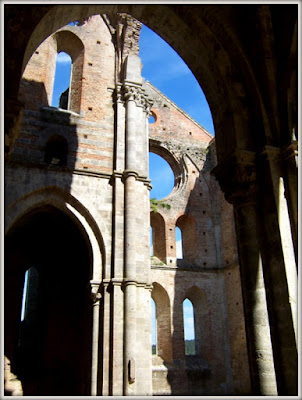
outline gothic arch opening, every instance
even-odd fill
[[[71,71],[72,61],[70,56],[65,52],[61,52],[57,54],[56,61],[55,73],[53,89],[52,100],[51,106],[58,107],[62,109],[69,110],[69,93],[70,85]]]
[[[196,234],[195,221],[193,217],[189,215],[183,215],[178,218],[176,222],[176,227],[180,228],[182,241],[183,260],[190,263],[191,263],[193,266],[197,258],[198,250],[198,244]]]
[[[166,263],[167,254],[166,247],[166,231],[165,233],[166,225],[164,219],[159,212],[151,212],[150,217],[152,237],[152,242],[153,252],[152,256],[157,258],[164,263]]]
[[[153,282],[152,299],[154,300],[156,311],[156,323],[157,351],[157,355],[161,357],[165,362],[171,362],[172,358],[172,347],[171,324],[171,308],[169,296],[166,290],[157,282]]]
[[[23,395],[86,395],[90,394],[92,341],[91,334],[92,329],[87,329],[88,325],[92,327],[92,311],[89,282],[92,278],[92,264],[91,249],[88,243],[88,239],[70,217],[53,206],[45,205],[30,212],[18,220],[7,234],[5,241],[5,354],[11,363],[11,370],[22,383]],[[34,282],[28,281],[27,292],[32,295],[27,298],[27,310],[21,322],[21,309],[25,275],[27,270],[34,267],[36,272]]]
[[[186,291],[185,299],[189,300],[193,307],[194,327],[195,349],[194,355],[201,357],[204,360],[209,361],[212,352],[208,350],[211,349],[211,333],[210,312],[210,308],[206,292],[198,287],[194,286]]]

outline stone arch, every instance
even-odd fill
[[[163,143],[158,140],[150,139],[149,142],[149,151],[158,155],[167,161],[173,172],[174,176],[174,187],[171,193],[166,197],[171,197],[182,188],[185,184],[187,180],[187,171],[186,166],[183,160],[178,160],[169,150]]]
[[[175,226],[180,228],[182,235],[183,257],[184,261],[194,265],[198,257],[198,241],[196,235],[196,231],[195,220],[192,215],[184,214],[179,216],[176,222]]]
[[[164,263],[166,263],[167,254],[166,243],[166,224],[164,219],[160,213],[156,211],[156,213],[152,211],[150,214],[150,222],[152,230],[153,255],[155,257],[156,257]]]
[[[83,66],[84,58],[84,45],[81,39],[73,32],[65,28],[56,32],[42,42],[32,55],[26,66],[23,77],[21,81],[19,92],[19,99],[23,101],[26,99],[26,103],[32,110],[42,107],[47,107],[51,104],[53,93],[56,68],[56,62],[58,53],[63,52],[67,53],[71,58],[71,67],[70,84],[68,90],[65,94],[67,101],[66,109],[76,113],[80,112],[82,89]],[[33,76],[32,69],[41,70],[40,75],[37,73],[37,79],[33,80],[30,77]],[[27,78],[27,70],[29,77]]]
[[[93,251],[88,235],[68,210],[56,207],[51,201],[34,205],[19,217],[7,232],[5,240],[5,301],[6,337],[5,354],[11,362],[12,370],[22,382],[24,395],[66,395],[72,393],[90,394],[92,342],[92,329],[86,330],[87,326],[92,328],[92,308],[90,283],[93,279]],[[26,307],[33,310],[20,321],[20,308],[24,294],[23,287],[25,271],[35,266],[37,272],[35,282],[29,281],[28,292],[36,295],[32,297]]]
[[[156,308],[157,336],[157,355],[161,357],[164,361],[168,363],[172,361],[172,346],[171,323],[171,306],[169,296],[166,290],[157,282],[152,282],[153,289],[151,295],[155,303]]]
[[[190,300],[193,306],[194,312],[195,338],[195,343],[196,355],[202,358],[209,363],[211,352],[211,332],[210,309],[208,299],[206,292],[195,285],[188,289],[185,294],[183,300],[188,299]]]
[[[68,105],[67,109],[74,112],[79,113],[80,111],[82,91],[83,66],[84,62],[84,47],[83,43],[79,37],[73,32],[64,29],[55,33],[54,37],[56,46],[56,53],[64,52],[70,55],[71,59],[72,59],[71,76],[68,99]]]
[[[105,246],[101,232],[102,232],[102,223],[100,222],[96,223],[89,210],[81,204],[73,195],[56,186],[49,186],[27,194],[19,199],[8,207],[5,220],[6,223],[5,230],[6,235],[14,224],[22,217],[31,211],[39,207],[46,205],[51,205],[55,207],[68,215],[85,235],[88,237],[92,247],[93,269],[93,280],[101,281],[106,260]],[[92,210],[93,206],[88,208]]]
[[[255,146],[256,133],[255,125],[259,119],[250,117],[256,115],[263,121],[265,111],[258,86],[250,64],[244,52],[241,44],[225,22],[224,13],[228,10],[221,8],[203,7],[200,11],[202,19],[198,20],[200,33],[197,38],[185,21],[189,18],[193,18],[194,12],[194,7],[187,9],[184,16],[183,11],[168,5],[113,5],[97,5],[68,7],[60,5],[52,8],[37,25],[28,44],[23,61],[23,69],[26,64],[30,55],[46,36],[73,20],[83,20],[91,15],[105,13],[109,19],[115,20],[115,13],[124,12],[128,13],[147,25],[156,32],[174,48],[190,68],[204,90],[212,112],[216,135],[218,161],[223,157],[231,153],[237,146],[242,149],[253,150]],[[249,98],[253,97],[257,99],[254,103],[246,104],[247,94],[247,87],[249,91]],[[196,50],[201,57],[196,57]],[[260,105],[256,111],[255,104]],[[227,125],[227,134],[224,133]],[[201,35],[203,40],[198,40]],[[199,63],[201,58],[204,63]],[[232,61],[236,59],[236,64]]]

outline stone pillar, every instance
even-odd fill
[[[287,201],[290,220],[291,230],[295,253],[296,264],[298,267],[298,143],[295,139],[290,144],[282,149],[282,157],[284,168],[284,176],[285,196]]]
[[[298,395],[298,360],[296,336],[296,306],[297,274],[287,204],[284,197],[283,176],[283,165],[281,161],[279,149],[266,146],[257,159],[257,179],[259,186],[259,216],[261,220],[261,230],[259,235],[261,243],[261,248],[264,276],[266,287],[268,310],[271,327],[271,336],[278,390],[278,395]]]
[[[99,293],[100,283],[101,282],[91,281],[91,295],[93,307],[93,315],[92,338],[92,358],[91,381],[91,396],[97,396],[98,394],[98,353],[99,331],[99,322],[100,304],[101,294]]]
[[[132,53],[127,55],[123,64],[123,82],[117,85],[117,99],[119,115],[124,117],[124,124],[119,116],[117,122],[118,133],[121,139],[123,135],[123,127],[125,125],[124,145],[124,170],[122,171],[123,162],[122,149],[117,141],[116,174],[122,172],[122,180],[124,187],[124,264],[122,288],[124,295],[124,326],[123,335],[124,339],[123,356],[123,395],[150,395],[152,382],[151,369],[151,337],[148,333],[151,325],[149,300],[150,296],[150,268],[149,231],[150,223],[147,223],[150,210],[148,190],[151,182],[147,179],[148,148],[147,123],[146,119],[151,107],[150,101],[142,88],[143,80],[141,76],[142,65],[139,57]],[[114,280],[118,271],[114,265]],[[146,372],[150,371],[149,377]]]
[[[239,259],[247,341],[248,356],[252,391],[251,395],[277,395],[276,384],[270,337],[270,331],[267,312],[266,297],[263,279],[263,272],[259,239],[259,224],[257,212],[257,195],[255,155],[249,152],[241,152],[225,162],[218,165],[213,171],[220,184],[227,200],[233,204],[237,237]]]
[[[130,386],[135,383],[135,365],[136,331],[136,285],[135,278],[136,274],[135,267],[136,240],[135,236],[136,232],[135,220],[136,212],[136,194],[135,187],[137,174],[132,171],[126,171],[124,176],[125,182],[125,266],[124,279],[125,283],[124,290],[124,395],[129,395],[134,394],[134,388]]]
[[[123,88],[126,105],[126,129],[125,170],[123,174],[125,207],[124,212],[125,229],[124,234],[124,249],[125,253],[124,270],[124,395],[133,395],[137,394],[136,384],[138,360],[136,358],[138,343],[136,336],[138,328],[136,325],[137,315],[142,312],[138,299],[141,298],[139,291],[146,283],[139,281],[137,270],[137,262],[145,250],[146,246],[144,242],[146,234],[138,234],[138,222],[141,218],[146,217],[145,213],[149,213],[149,204],[145,204],[146,193],[148,184],[145,168],[147,155],[145,155],[148,145],[144,143],[147,140],[145,131],[146,127],[146,123],[141,120],[147,117],[142,109],[148,102],[144,94],[140,84],[126,83]],[[146,268],[150,264],[146,264],[141,267]],[[141,320],[139,324],[144,324]],[[144,228],[140,225],[140,229]]]

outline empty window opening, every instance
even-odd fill
[[[63,136],[57,135],[52,135],[48,140],[46,144],[45,151],[45,162],[48,164],[62,166],[66,165],[67,161],[67,159],[68,145],[66,140]]]
[[[22,300],[21,313],[21,322],[25,320],[31,314],[33,314],[34,309],[36,309],[37,300],[38,294],[38,284],[39,278],[37,268],[31,267],[25,272],[25,276],[24,280]]]
[[[153,230],[151,226],[150,227],[150,255],[151,257],[154,256],[153,243]]]
[[[157,353],[157,333],[156,314],[156,306],[154,301],[151,297],[151,335],[152,351],[152,355],[158,354]]]
[[[176,248],[176,255],[177,259],[183,259],[183,251],[182,234],[181,229],[178,227],[176,227],[175,230]]]
[[[39,274],[38,270],[34,267],[30,267],[25,273],[24,281],[22,298],[21,315],[21,319],[19,328],[18,343],[18,354],[23,355],[27,352],[27,354],[31,354],[32,360],[35,356],[34,348],[38,340],[38,322],[39,314],[38,316],[39,308]]]
[[[185,355],[196,355],[195,340],[195,332],[194,315],[194,311],[192,302],[187,298],[183,301],[183,313],[184,329],[185,351]]]
[[[150,198],[161,199],[168,196],[171,192],[174,186],[174,174],[168,162],[158,155],[154,153],[150,152],[149,155],[149,173],[152,185],[152,189],[150,193]]]
[[[157,119],[156,116],[156,114],[155,113],[151,111],[151,114],[148,121],[150,124],[155,123]]]
[[[54,107],[57,107],[68,110],[69,108],[69,92],[71,73],[72,62],[71,58],[67,53],[63,52],[59,52],[57,56],[56,62],[55,77],[54,81],[52,103],[50,104]]]
[[[23,289],[22,301],[21,312],[21,323],[24,320],[25,314],[26,298],[27,294],[28,276],[28,269],[25,274],[24,284]]]

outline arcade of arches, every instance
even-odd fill
[[[5,307],[5,395],[110,395],[298,395],[297,298],[298,220],[297,181],[297,58],[298,4],[198,5],[37,5],[5,4]],[[138,42],[141,23],[148,25],[174,48],[190,68],[203,89],[211,109],[216,133],[215,138],[151,84],[142,78]],[[154,209],[150,208],[148,160],[149,150],[163,157],[173,170],[175,181],[173,191]],[[56,57],[63,50],[72,59],[72,72],[66,107],[51,107]],[[195,355],[186,355],[182,304],[188,298],[194,307]],[[151,353],[151,297],[156,307],[156,355]],[[183,259],[176,258],[175,227],[182,232]],[[150,225],[153,237],[153,254],[150,259]],[[150,115],[154,116],[153,124],[148,124]]]

